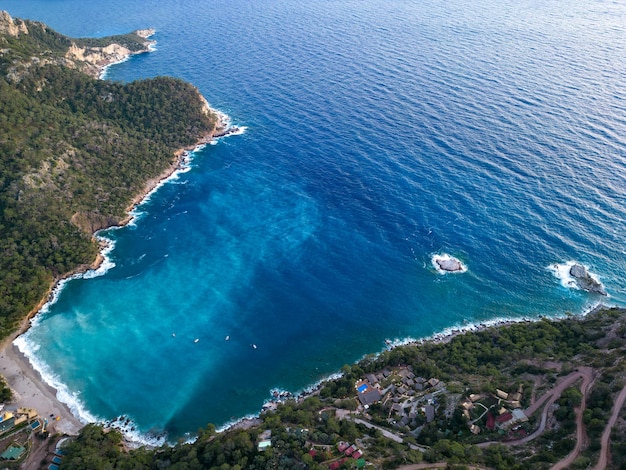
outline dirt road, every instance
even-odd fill
[[[609,441],[611,432],[613,427],[617,421],[620,412],[626,400],[626,385],[617,397],[612,410],[612,413],[601,437],[601,450],[599,460],[593,470],[604,470],[607,466],[609,459],[610,442]]]
[[[578,456],[587,442],[585,428],[583,421],[583,414],[585,410],[587,397],[593,382],[593,377],[591,372],[583,375],[583,381],[580,389],[582,394],[581,405],[576,410],[576,423],[577,427],[576,438],[576,444],[573,450],[563,459],[553,466],[552,465],[551,470],[560,470],[568,468]]]

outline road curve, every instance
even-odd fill
[[[593,470],[604,470],[607,466],[609,459],[609,441],[611,432],[613,427],[617,421],[620,411],[626,400],[626,385],[617,397],[612,410],[612,413],[601,437],[601,448],[599,460]]]
[[[591,382],[593,378],[593,369],[590,367],[582,366],[564,378],[564,379],[527,409],[524,412],[528,418],[533,415],[539,408],[545,404],[542,412],[540,425],[536,431],[529,435],[521,439],[510,441],[491,441],[478,444],[478,447],[483,448],[493,444],[500,443],[509,446],[521,445],[531,441],[536,438],[544,432],[548,413],[551,405],[561,396],[562,392],[581,378],[585,381]]]
[[[592,373],[585,373],[583,376],[583,381],[580,388],[582,396],[581,400],[581,404],[576,411],[576,423],[577,427],[576,436],[576,444],[573,450],[563,459],[550,468],[552,470],[560,470],[568,468],[578,456],[583,448],[586,444],[586,434],[583,419],[583,414],[585,410],[587,397],[593,382],[593,378]]]

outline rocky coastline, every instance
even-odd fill
[[[52,279],[48,290],[42,299],[21,321],[13,333],[0,342],[0,371],[13,391],[15,397],[10,406],[18,407],[23,406],[36,408],[45,416],[60,416],[62,421],[56,424],[56,429],[63,433],[72,435],[77,433],[84,424],[75,417],[66,405],[58,400],[56,390],[45,382],[26,356],[12,343],[29,329],[33,319],[53,297],[57,288],[62,281],[99,268],[105,260],[104,251],[108,246],[105,240],[97,237],[97,232],[104,229],[128,224],[132,219],[132,212],[145,198],[187,164],[190,152],[219,138],[239,132],[239,128],[230,126],[228,116],[211,108],[204,96],[197,89],[198,97],[202,101],[204,114],[212,118],[215,126],[207,133],[199,137],[195,144],[179,149],[174,153],[171,164],[156,177],[148,179],[143,189],[131,201],[126,210],[127,216],[121,221],[110,218],[80,221],[77,213],[71,220],[93,235],[94,239],[99,245],[98,254],[92,263],[78,266],[70,271]],[[109,66],[127,59],[130,55],[149,52],[154,42],[146,39],[155,33],[153,29],[137,30],[133,34],[145,39],[145,48],[138,51],[131,51],[127,48],[116,44],[101,48],[79,48],[75,45],[71,46],[66,56],[67,60],[82,62],[86,65],[79,67],[93,77],[101,79]],[[11,25],[16,34],[29,34],[26,25],[18,20],[13,21],[5,12],[1,12],[5,23]]]

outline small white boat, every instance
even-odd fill
[[[256,344],[252,344],[252,348],[254,349],[258,349],[257,348]]]
[[[198,343],[199,342],[199,338],[196,338],[194,341],[194,343]]]
[[[228,334],[225,338],[225,341],[229,341],[230,337]]]

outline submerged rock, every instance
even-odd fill
[[[569,272],[570,274],[575,280],[579,288],[588,292],[596,293],[607,296],[607,293],[602,284],[592,277],[584,266],[577,264],[572,265]]]

